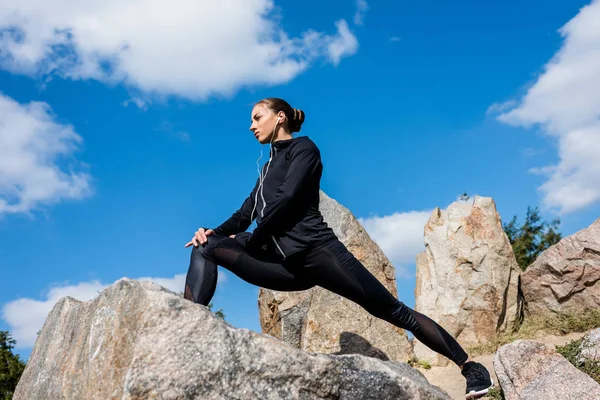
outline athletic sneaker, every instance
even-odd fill
[[[465,399],[473,399],[481,397],[488,393],[489,389],[493,388],[493,382],[487,369],[480,363],[470,361],[470,362],[465,363],[461,372],[463,376],[465,376],[467,382]]]

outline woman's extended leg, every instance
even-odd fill
[[[267,255],[250,255],[239,245],[235,239],[223,236],[212,235],[207,237],[208,241],[204,246],[193,247],[189,269],[187,274],[184,298],[207,306],[214,294],[217,282],[217,265],[220,265],[232,272],[245,281],[260,287],[281,291],[294,291],[305,290],[313,287],[314,283],[296,274],[292,270],[273,259],[269,259]]]
[[[431,349],[447,357],[460,367],[468,360],[468,355],[453,337],[449,334],[438,324],[429,318],[409,308],[393,296],[346,248],[340,241],[332,241],[327,244],[316,249],[309,253],[306,258],[306,264],[307,272],[317,285],[343,296],[365,308],[368,312],[401,328],[411,331],[416,338]]]

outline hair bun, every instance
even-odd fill
[[[300,132],[301,128],[301,126],[303,123],[305,119],[305,113],[301,110],[294,108],[293,109],[293,117],[289,124],[291,132]]]

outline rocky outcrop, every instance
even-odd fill
[[[464,346],[483,344],[494,339],[498,333],[512,327],[516,319],[518,303],[518,278],[520,270],[496,209],[494,201],[490,198],[476,196],[472,203],[456,202],[450,205],[446,211],[435,208],[424,230],[426,251],[417,255],[417,270],[415,296],[416,310],[427,315],[442,326]],[[450,361],[416,341],[414,348],[416,357],[436,365],[445,365]]]
[[[359,354],[386,359],[405,361],[412,357],[412,347],[404,331],[382,320],[375,318],[358,305],[338,295],[319,287],[301,292],[278,292],[261,288],[258,299],[262,332],[280,338],[295,347],[311,352],[345,354]],[[320,210],[325,220],[348,249],[393,295],[397,296],[395,269],[376,243],[371,238],[349,210],[321,192]]]
[[[500,348],[494,356],[494,368],[506,400],[572,399],[585,400],[596,400],[600,398],[600,385],[594,381],[591,377],[577,369],[551,347],[533,341],[523,340],[518,340]]]
[[[61,299],[51,311],[37,340],[14,396],[14,400],[45,399],[223,399],[449,399],[446,393],[428,383],[422,374],[403,363],[387,362],[356,355],[313,355],[294,348],[272,337],[233,327],[216,317],[205,307],[191,302],[152,283],[121,279],[101,293],[95,300],[84,303],[68,297]]]
[[[583,339],[579,348],[579,353],[576,361],[580,364],[584,364],[585,362],[589,362],[600,363],[600,327],[587,334]]]
[[[600,308],[600,218],[589,227],[563,239],[543,252],[521,275],[522,289],[528,313],[532,315],[551,313],[567,314],[572,313],[577,313]]]

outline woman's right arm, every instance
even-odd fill
[[[201,228],[195,232],[194,236],[191,241],[185,244],[186,248],[192,245],[196,247],[199,245],[203,245],[207,241],[206,236],[214,234],[225,236],[235,235],[246,230],[256,217],[256,212],[253,216],[252,213],[254,206],[254,201],[260,180],[259,178],[249,197],[244,201],[240,209],[235,212],[230,218],[214,229],[206,228]]]

